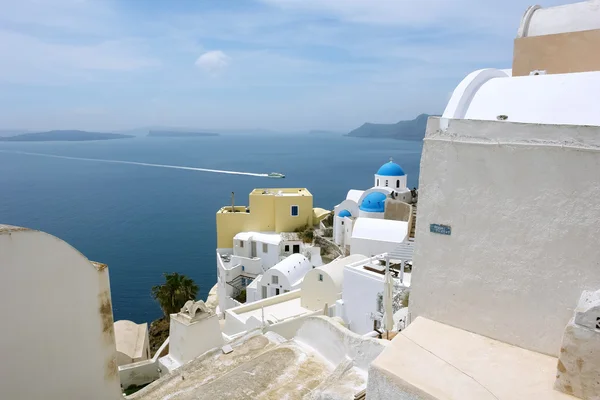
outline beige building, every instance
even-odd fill
[[[217,234],[217,248],[233,248],[233,237],[240,232],[292,232],[297,229],[313,225],[313,196],[306,188],[275,188],[273,189],[255,189],[249,194],[249,206],[229,206],[221,208],[216,214]]]

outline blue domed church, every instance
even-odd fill
[[[398,232],[396,242],[405,230],[400,225],[407,225],[409,221],[400,221],[389,211],[386,218],[386,204],[393,202],[405,203],[409,207],[413,200],[411,191],[407,187],[407,176],[402,167],[391,159],[381,166],[374,174],[374,186],[366,190],[349,190],[345,200],[335,207],[334,239],[337,244],[347,249],[349,253],[354,253],[350,248],[353,237],[364,234],[364,232],[354,232],[357,226],[361,227],[360,231],[373,231],[382,232],[385,224],[393,233]],[[397,225],[396,229],[392,228],[393,223]],[[379,222],[375,220],[388,220],[384,222]]]

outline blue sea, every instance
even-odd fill
[[[313,193],[315,206],[331,209],[343,199],[350,188],[365,189],[373,185],[373,173],[391,157],[405,169],[410,187],[417,186],[422,143],[393,140],[360,139],[337,136],[283,135],[241,135],[195,138],[141,138],[92,142],[0,143],[0,150],[50,154],[72,157],[107,159],[259,173],[282,172],[287,179],[278,179],[56,158],[0,152],[0,223],[23,226],[48,232],[68,242],[92,260],[108,264],[109,268],[115,320],[129,319],[139,323],[159,318],[162,313],[150,294],[151,286],[161,283],[163,272],[180,272],[193,278],[200,287],[199,297],[204,299],[216,281],[215,250],[216,239],[215,214],[220,207],[230,204],[231,191],[235,192],[236,205],[247,205],[249,191],[257,187],[306,187]],[[66,287],[55,290],[70,290]]]

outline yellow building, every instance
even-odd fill
[[[216,214],[217,230],[217,248],[233,248],[233,238],[237,233],[246,231],[265,232],[292,232],[297,229],[313,225],[313,196],[306,188],[279,188],[275,189],[254,189],[249,196],[249,206],[229,206],[221,208]]]

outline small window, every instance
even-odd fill
[[[284,250],[285,252],[289,252],[290,251],[290,247],[289,245],[285,245]]]
[[[396,188],[399,188],[400,186],[400,180],[397,180],[396,184]]]
[[[262,293],[260,294],[262,294],[262,298],[265,299],[267,298],[267,288],[266,286],[262,286],[261,289]]]
[[[241,249],[242,248],[244,247],[244,242],[242,241],[241,240],[239,245]]]
[[[300,245],[293,245],[293,253],[295,254],[300,253]]]
[[[267,243],[263,243],[262,245],[262,249],[263,253],[268,253],[268,245]]]
[[[388,187],[388,180],[385,181],[385,186]]]
[[[323,280],[323,274],[319,274],[318,278],[321,283]]]
[[[274,284],[278,284],[278,276],[272,276],[272,282],[270,283]]]
[[[344,221],[342,219],[341,224],[342,225],[344,225]]]
[[[243,270],[241,271],[245,271],[245,266],[242,265],[241,269]]]
[[[299,214],[299,207],[296,205],[292,205],[291,208],[291,216],[298,216]]]
[[[376,187],[377,185],[378,187],[380,182],[379,179],[377,179],[376,183]]]

